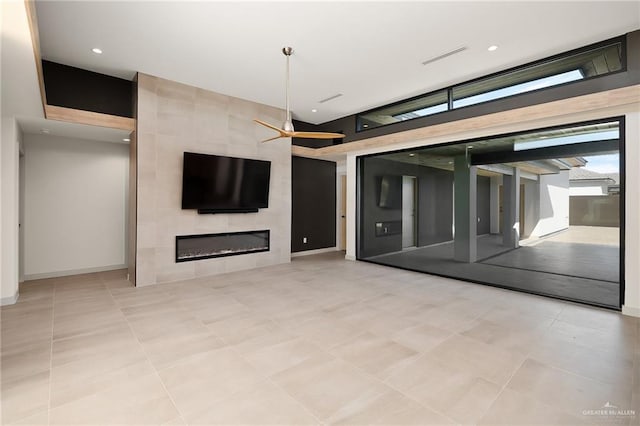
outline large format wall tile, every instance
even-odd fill
[[[208,276],[288,262],[290,258],[291,206],[291,140],[283,139],[265,144],[260,141],[274,135],[269,130],[256,125],[255,118],[278,124],[284,119],[283,110],[143,74],[138,74],[138,142],[137,269],[137,282],[140,286]],[[184,151],[258,159],[271,161],[271,176],[269,208],[261,209],[259,213],[200,215],[194,210],[181,210],[182,174],[182,160]],[[185,263],[175,263],[175,236],[184,235],[257,230],[268,228],[271,232],[271,251],[234,257],[211,259]]]

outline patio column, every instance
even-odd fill
[[[519,247],[519,239],[520,195],[520,169],[513,168],[513,175],[503,175],[503,226],[502,230],[503,238],[503,246],[511,248],[515,248]]]
[[[477,166],[469,166],[466,156],[455,156],[454,163],[454,259],[457,261],[472,263],[477,260],[477,203],[476,199],[477,195]]]

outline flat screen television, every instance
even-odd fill
[[[213,213],[256,212],[261,208],[268,208],[270,169],[271,163],[268,161],[184,152],[182,190],[182,209],[197,209],[199,213]]]
[[[401,209],[402,205],[402,176],[388,175],[378,177],[379,181],[378,206],[387,209]]]

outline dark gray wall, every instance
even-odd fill
[[[345,143],[429,126],[529,106],[609,90],[640,84],[640,30],[626,34],[627,67],[626,71],[564,85],[548,88],[449,111],[437,114],[405,121],[382,127],[375,128],[356,133],[356,115],[352,115],[315,126],[309,124],[304,130],[313,131],[325,131],[334,132],[339,131],[347,136],[342,140]],[[316,148],[333,144],[332,142],[324,144],[315,144],[306,140],[298,140],[294,139],[293,143]]]
[[[418,191],[417,210],[417,222],[418,246],[422,246],[450,240],[452,236],[451,230],[453,210],[453,173],[443,170],[371,157],[363,159],[362,175],[363,183],[362,201],[364,204],[362,210],[360,257],[367,257],[390,252],[402,250],[402,234],[376,236],[375,227],[376,222],[385,222],[402,221],[402,209],[387,209],[378,207],[379,187],[380,177],[386,175],[413,176],[417,178]]]
[[[479,220],[477,224],[477,235],[490,234],[490,178],[485,176],[477,176],[477,213]]]
[[[423,246],[451,240],[452,236],[453,206],[453,186],[454,176],[452,172],[428,167],[420,167],[422,173],[418,178],[418,246]]]
[[[336,247],[336,166],[334,162],[304,158],[293,156],[292,161],[292,210],[291,251],[295,252],[332,247]],[[303,237],[307,237],[307,244],[303,243]]]
[[[362,184],[362,216],[360,232],[359,258],[363,258],[402,250],[402,234],[376,236],[375,223],[380,222],[402,222],[402,209],[387,209],[378,207],[380,177],[386,175],[413,176],[417,178],[418,191],[417,210],[417,222],[418,246],[424,246],[452,240],[453,204],[453,172],[434,168],[410,164],[373,157],[366,157],[361,162]],[[490,179],[479,175],[477,188],[478,212],[478,234],[489,233],[490,217]]]
[[[380,177],[386,175],[411,175],[416,176],[416,166],[372,157],[368,157],[361,160],[361,176],[362,190],[360,194],[362,203],[361,208],[360,248],[359,257],[366,257],[402,250],[402,235],[398,234],[376,237],[375,228],[375,222],[396,222],[402,220],[402,210],[383,208],[378,207]]]

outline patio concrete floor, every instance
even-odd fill
[[[453,260],[453,246],[452,242],[365,259],[375,263],[495,285],[527,292],[617,309],[620,305],[618,228],[571,227],[567,230],[547,238],[525,241],[528,245],[512,250],[504,251],[500,235],[487,235],[478,237],[478,263],[461,263]],[[598,244],[586,244],[590,239]]]

